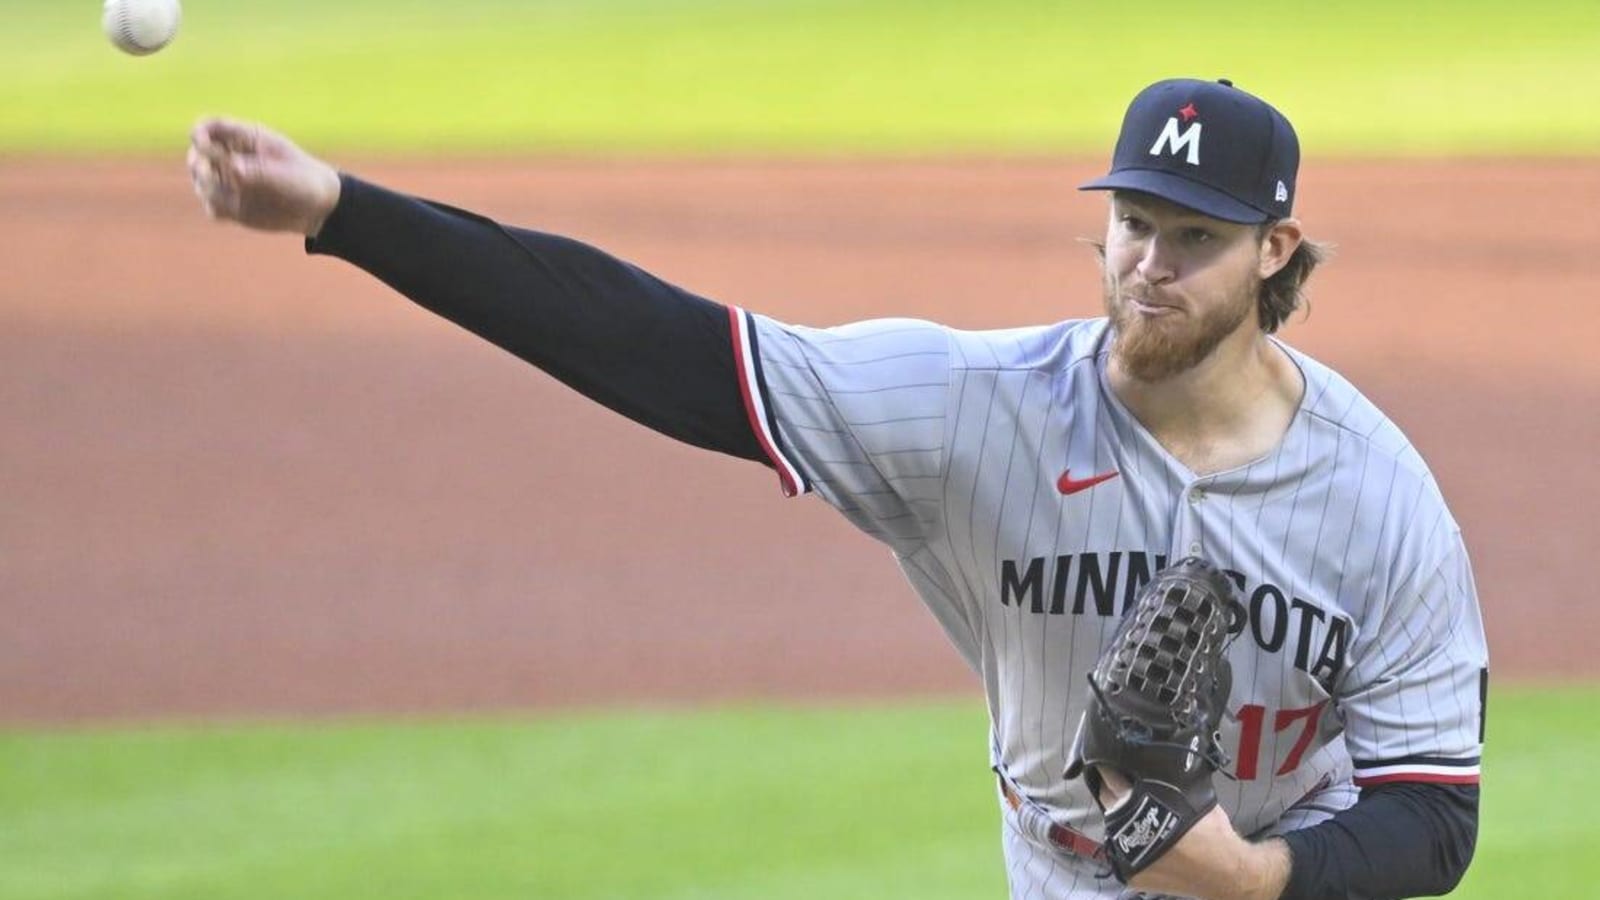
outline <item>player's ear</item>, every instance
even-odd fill
[[[1106,244],[1104,240],[1095,238],[1080,237],[1075,239],[1077,243],[1090,247],[1094,252],[1098,264],[1103,271],[1105,265],[1106,251]]]
[[[1303,239],[1303,232],[1299,220],[1292,218],[1286,218],[1262,227],[1259,250],[1258,274],[1262,280],[1268,279],[1288,264],[1295,251],[1300,245]]]

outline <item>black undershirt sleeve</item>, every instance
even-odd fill
[[[341,176],[341,199],[317,236],[306,241],[307,253],[336,256],[361,268],[420,305],[452,321],[538,367],[588,397],[648,427],[686,443],[769,464],[750,426],[737,378],[728,308],[683,290],[581,242],[554,235],[503,226],[480,215],[390,191],[346,174]]]
[[[1455,887],[1465,872],[1476,845],[1479,786],[1396,782],[1364,790],[1358,803],[1320,824],[1284,835],[1292,857],[1291,875],[1282,900],[1377,900],[1446,894]]]

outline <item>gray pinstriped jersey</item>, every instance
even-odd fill
[[[824,330],[796,327],[742,312],[735,319],[758,430],[792,490],[813,489],[862,530],[888,545],[917,592],[984,685],[991,717],[993,763],[1050,819],[1099,837],[1099,813],[1080,784],[1062,779],[1067,752],[1086,701],[1085,676],[1136,589],[1167,561],[1196,553],[1223,567],[1238,584],[1250,616],[1229,651],[1236,678],[1223,736],[1237,781],[1217,780],[1219,799],[1242,833],[1270,828],[1298,801],[1320,787],[1399,780],[1477,782],[1486,651],[1472,577],[1459,531],[1427,467],[1397,428],[1341,376],[1297,351],[1288,350],[1306,379],[1303,402],[1276,451],[1248,465],[1198,478],[1168,454],[1116,399],[1104,378],[1108,328],[1103,318],[1008,331],[962,332],[914,320],[883,320]]]

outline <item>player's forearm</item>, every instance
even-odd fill
[[[1257,843],[1240,839],[1230,850],[1189,866],[1187,876],[1169,881],[1146,884],[1137,878],[1133,883],[1137,887],[1154,889],[1210,900],[1279,900],[1289,879],[1291,861],[1287,847],[1281,840],[1273,839]]]
[[[1281,898],[1290,878],[1292,861],[1288,847],[1283,841],[1275,838],[1250,845],[1255,855],[1256,864],[1252,871],[1253,878],[1245,882],[1249,887],[1248,900],[1277,900]]]
[[[1232,866],[1212,868],[1213,877],[1201,886],[1200,896],[1217,900],[1279,900],[1290,877],[1291,858],[1286,844],[1277,838],[1259,842],[1244,841],[1239,845]]]
[[[1278,838],[1253,843],[1238,835],[1221,809],[1214,809],[1150,868],[1132,881],[1132,886],[1141,890],[1197,897],[1206,900],[1278,900],[1290,878],[1291,857],[1287,845]]]
[[[362,268],[414,301],[535,365],[594,400],[656,430],[683,441],[749,459],[765,460],[751,431],[738,390],[727,308],[675,287],[591,247],[558,236],[502,226],[476,214],[402,195],[344,174],[336,207],[306,245],[308,252],[337,256]]]

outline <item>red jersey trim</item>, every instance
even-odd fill
[[[1429,772],[1397,772],[1388,774],[1371,776],[1356,776],[1353,781],[1357,787],[1365,787],[1397,782],[1413,782],[1464,785],[1475,785],[1480,783],[1480,775],[1476,772],[1468,774],[1445,774]]]
[[[1471,785],[1480,783],[1480,757],[1460,758],[1411,756],[1384,761],[1354,760],[1354,783],[1359,787],[1396,782],[1418,782],[1442,784]]]

